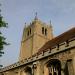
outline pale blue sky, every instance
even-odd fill
[[[75,26],[75,0],[0,0],[0,3],[3,5],[0,7],[2,10],[2,14],[4,18],[4,19],[8,24],[9,28],[8,26],[8,29],[3,30],[3,32],[6,37],[8,42],[12,44],[10,45],[6,47],[5,47],[4,51],[5,53],[1,59],[0,57],[0,65],[1,63],[5,66],[13,63],[17,61],[18,61],[19,54],[20,48],[20,44],[22,36],[22,32],[24,27],[25,22],[29,23],[28,24],[33,20],[35,16],[35,12],[39,13],[38,14],[38,17],[40,20],[49,24],[50,19],[51,20],[53,25],[54,35],[58,35]]]

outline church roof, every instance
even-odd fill
[[[59,45],[59,44],[64,42],[70,39],[75,38],[75,27],[67,31],[56,37],[46,43],[45,42],[45,46],[44,44],[43,47],[39,49],[40,50],[36,53],[39,54],[43,51],[45,51],[57,45]]]

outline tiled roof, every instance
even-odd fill
[[[42,45],[44,46],[40,48],[37,54],[41,53],[41,52],[46,50],[55,46],[68,40],[75,37],[75,27],[71,29],[56,37],[46,43],[44,44],[46,45]]]

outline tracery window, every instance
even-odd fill
[[[47,66],[49,71],[49,75],[61,75],[61,65],[59,60],[55,59],[54,59],[50,61]]]

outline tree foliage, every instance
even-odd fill
[[[6,41],[6,39],[3,35],[1,29],[3,28],[7,28],[7,26],[8,24],[4,21],[2,16],[1,15],[1,8],[0,10],[0,57],[1,57],[3,53],[4,55],[4,51],[3,50],[5,45],[9,45],[8,44]],[[0,64],[0,68],[2,68],[4,66]],[[1,3],[0,5],[1,7]]]
[[[4,20],[3,22],[3,18],[0,13],[0,55],[1,57],[3,53],[4,54],[3,50],[4,46],[8,44],[5,40],[7,39],[2,35],[1,29],[3,28],[7,28],[7,24]]]

